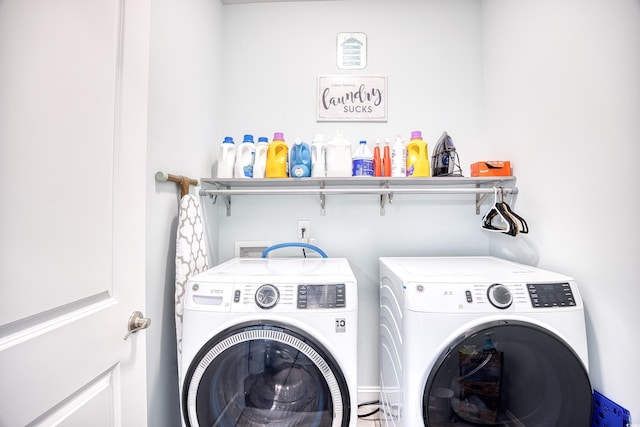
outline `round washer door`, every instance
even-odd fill
[[[348,427],[350,419],[350,404],[349,393],[345,379],[333,357],[320,345],[293,328],[277,324],[240,324],[212,338],[198,353],[187,372],[183,386],[183,417],[187,426],[249,427],[265,426]]]
[[[422,408],[425,425],[430,427],[454,425],[459,426],[497,425],[538,426],[590,426],[592,409],[592,390],[586,369],[576,353],[570,348],[566,342],[547,330],[534,324],[518,321],[498,321],[481,325],[454,341],[438,359],[427,379],[423,395]]]

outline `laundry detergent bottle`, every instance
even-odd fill
[[[325,154],[326,146],[324,142],[323,134],[315,134],[312,141],[311,148],[312,171],[311,174],[312,177],[326,177],[326,159]]]
[[[379,177],[383,176],[383,167],[380,146],[380,139],[376,139],[373,154],[373,160],[374,176]]]
[[[392,160],[390,143],[389,138],[386,138],[385,143],[383,150],[383,154],[382,163],[383,166],[382,175],[386,177],[391,177],[392,165]]]
[[[288,174],[288,147],[284,140],[284,136],[282,132],[276,132],[271,143],[269,145],[267,153],[267,157],[265,177],[268,178],[287,178]]]
[[[217,172],[217,178],[224,179],[233,178],[234,173],[234,169],[236,154],[236,148],[232,136],[227,136],[224,140],[220,146],[219,152]]]
[[[236,156],[236,161],[234,175],[235,178],[253,178],[253,169],[255,154],[255,145],[253,139],[253,135],[248,134],[244,136],[242,144],[239,147]]]
[[[411,134],[411,139],[407,145],[406,174],[407,177],[430,177],[430,163],[427,151],[427,144],[422,139],[421,131],[413,131]]]
[[[337,132],[336,136],[326,144],[326,177],[352,177],[352,162],[351,143],[339,132]]]
[[[407,177],[406,168],[407,161],[406,152],[406,148],[404,143],[400,136],[397,136],[391,148],[391,177]]]
[[[373,156],[370,149],[368,147],[366,141],[360,141],[359,145],[353,155],[353,163],[352,176],[374,176],[374,164]]]
[[[294,178],[311,177],[311,153],[309,145],[303,142],[300,138],[296,138],[290,154],[290,177]]]
[[[253,178],[265,178],[268,147],[269,145],[267,137],[259,137],[256,145],[255,152],[255,157],[253,169]]]

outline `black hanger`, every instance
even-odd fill
[[[499,232],[515,236],[519,233],[519,226],[510,214],[508,209],[504,205],[504,200],[498,201],[498,187],[494,187],[494,204],[484,216],[481,223],[481,228],[494,232]],[[494,224],[494,219],[498,218],[503,225]]]

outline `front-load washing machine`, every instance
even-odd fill
[[[183,426],[207,426],[230,427],[279,426],[340,427],[355,426],[357,418],[357,281],[347,260],[338,258],[262,259],[235,258],[188,280],[184,306],[181,382],[180,390]]]
[[[492,425],[537,427],[590,426],[592,411],[592,390],[588,375],[587,345],[583,304],[575,281],[571,277],[492,257],[417,257],[413,258],[380,258],[380,348],[382,417],[386,426],[473,426]]]

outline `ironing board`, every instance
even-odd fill
[[[208,269],[207,249],[203,229],[199,199],[193,195],[187,194],[182,197],[180,202],[176,243],[176,270],[175,293],[175,313],[178,369],[179,376],[181,369],[182,336],[183,314],[185,288],[187,281],[193,276]]]

